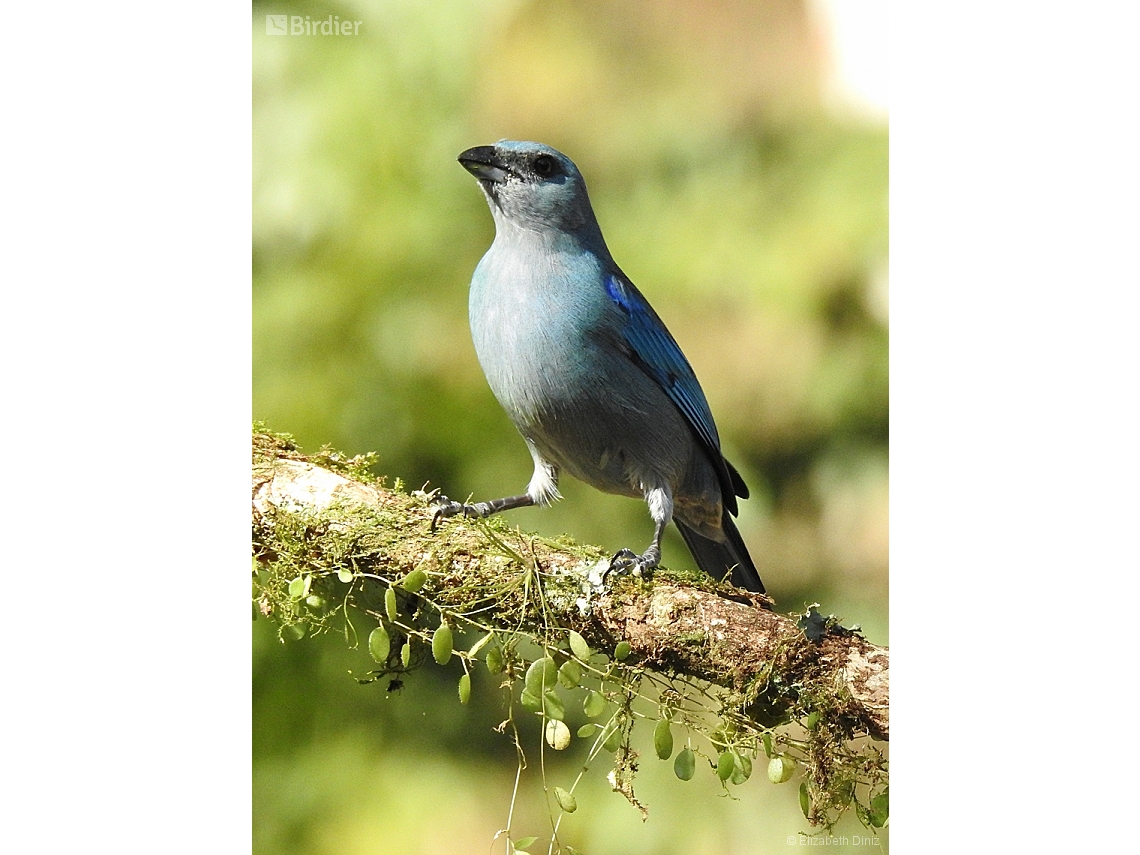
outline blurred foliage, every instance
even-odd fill
[[[384,2],[254,4],[253,27],[253,414],[313,451],[327,442],[351,454],[376,451],[376,470],[417,486],[429,481],[456,496],[494,497],[516,493],[530,479],[530,456],[485,385],[467,331],[467,282],[494,231],[484,200],[454,157],[464,148],[505,138],[542,140],[566,152],[580,166],[614,257],[662,315],[693,364],[710,401],[728,455],[753,489],[739,523],[767,585],[785,611],[815,601],[887,643],[887,128],[822,109],[818,91],[827,58],[805,2],[767,2],[388,0]],[[497,700],[477,686],[469,708],[455,703],[453,679],[434,683],[426,672],[386,700],[382,688],[353,683],[343,647],[323,639],[280,645],[270,625],[255,625],[255,850],[259,852],[460,851],[459,840],[480,853],[503,822],[512,784],[513,748],[495,733]],[[653,817],[645,827],[601,781],[575,813],[584,852],[741,852],[779,845],[804,824],[791,789],[750,782],[737,795],[764,804],[763,821],[739,804],[703,796],[701,824],[686,819],[698,781],[681,784],[646,760],[639,790]],[[549,535],[565,532],[612,549],[645,547],[652,529],[642,502],[603,496],[566,478],[558,507],[512,512],[511,523]],[[356,37],[265,36],[264,15],[281,14],[363,21]],[[674,533],[665,544],[666,565],[691,560]],[[431,814],[444,792],[447,820]],[[544,814],[536,799],[532,821],[541,829]]]

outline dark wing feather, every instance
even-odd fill
[[[733,514],[737,513],[736,494],[747,499],[748,491],[741,478],[721,454],[719,438],[708,403],[692,368],[678,345],[656,313],[632,283],[623,277],[611,274],[606,281],[607,293],[627,318],[622,334],[632,357],[641,369],[654,379],[687,420],[717,471],[722,490],[724,506]]]

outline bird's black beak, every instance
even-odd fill
[[[477,146],[464,151],[457,158],[460,164],[479,180],[494,183],[501,183],[506,180],[509,170],[506,165],[498,156],[494,146]]]

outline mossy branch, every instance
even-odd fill
[[[274,566],[287,577],[313,576],[312,603],[323,603],[322,584],[336,585],[337,573],[351,573],[360,582],[352,603],[380,614],[386,589],[418,567],[427,574],[423,591],[442,611],[476,619],[480,625],[510,631],[524,630],[546,639],[576,629],[595,649],[612,650],[622,639],[631,646],[630,662],[665,675],[695,677],[738,693],[741,713],[763,728],[807,716],[842,740],[865,734],[886,741],[889,731],[889,653],[850,631],[818,619],[809,641],[802,616],[777,615],[768,599],[701,577],[689,578],[661,569],[650,582],[624,578],[583,606],[583,580],[608,555],[598,548],[520,533],[502,520],[449,520],[432,533],[430,507],[423,496],[387,488],[366,473],[367,460],[348,460],[327,450],[307,458],[285,437],[255,431],[253,462],[254,555],[263,566]],[[262,612],[289,624],[298,617],[286,605],[263,595]],[[518,583],[524,573],[541,579],[541,603],[536,605],[533,586]],[[305,615],[319,620],[319,605]]]

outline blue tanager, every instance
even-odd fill
[[[434,521],[458,514],[484,517],[511,508],[549,504],[560,497],[557,478],[564,471],[604,492],[645,499],[655,526],[653,541],[642,555],[625,548],[615,555],[610,569],[646,576],[659,564],[664,527],[673,519],[700,568],[717,579],[729,578],[750,591],[764,592],[760,576],[734,523],[738,498],[750,495],[740,475],[724,457],[709,405],[690,365],[663,321],[612,259],[592,209],[582,175],[570,159],[550,146],[532,142],[503,141],[466,150],[457,159],[480,183],[495,222],[496,238],[474,271],[469,298],[470,325],[477,355],[492,391],[524,439],[534,461],[534,473],[523,495],[469,504],[438,497]]]

